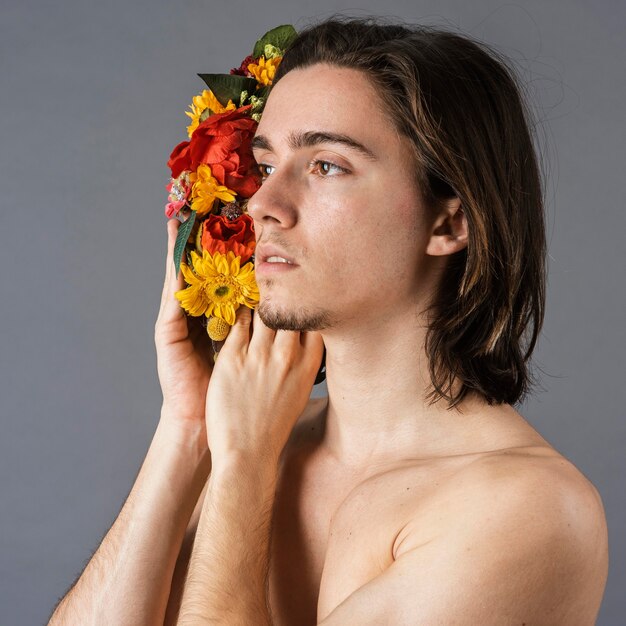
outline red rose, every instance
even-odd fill
[[[192,170],[191,165],[189,147],[189,141],[183,141],[174,148],[166,165],[172,170],[172,178],[176,179],[185,170]]]
[[[170,156],[168,164],[172,171],[172,178],[177,178],[183,170],[195,171],[202,162],[210,166],[212,174],[220,184],[224,185],[243,198],[250,198],[260,188],[260,176],[252,154],[250,143],[258,123],[247,115],[251,105],[223,113],[211,115],[195,129],[190,140],[182,142],[175,147]]]
[[[203,249],[213,254],[217,251],[224,254],[232,250],[236,256],[241,256],[241,265],[248,261],[254,252],[256,244],[253,220],[249,215],[244,213],[232,221],[223,215],[210,214],[208,218],[202,222],[202,229],[201,244]]]
[[[220,114],[211,115],[197,127],[192,136],[189,147],[192,169],[196,169],[200,163],[208,164],[214,177],[223,185],[236,192],[240,197],[249,198],[260,188],[260,175],[253,157],[250,144],[257,127],[257,122],[247,115],[250,105],[238,109]]]

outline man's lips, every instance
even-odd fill
[[[287,265],[287,264],[296,265],[295,260],[284,252],[279,248],[275,246],[265,245],[256,246],[255,261],[259,264],[268,263],[268,259],[275,257],[279,258],[269,262],[269,264],[274,264],[272,263]],[[287,263],[279,260],[280,259],[284,259]]]
[[[296,264],[288,263],[280,261],[255,261],[255,274],[258,276],[294,271],[300,267]]]

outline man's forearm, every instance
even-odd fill
[[[49,622],[50,626],[65,624],[115,624],[120,626],[163,623],[174,569],[188,522],[211,469],[210,455],[198,431],[183,431],[162,411],[161,418],[136,481],[118,517],[74,586],[62,600]]]
[[[272,514],[278,471],[273,463],[253,463],[236,461],[225,470],[219,470],[210,476],[207,495],[199,523],[184,591],[178,625],[216,624],[265,626],[272,624],[268,600],[269,549]]]

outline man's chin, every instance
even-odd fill
[[[324,310],[320,310],[312,311],[305,308],[300,308],[296,310],[288,310],[276,307],[267,299],[263,299],[257,306],[255,310],[265,325],[273,330],[287,330],[304,332],[313,331],[320,331],[325,329],[331,327],[331,322],[329,312]]]

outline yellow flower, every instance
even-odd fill
[[[253,74],[259,84],[264,86],[271,85],[275,75],[276,70],[283,57],[279,56],[273,58],[267,59],[263,55],[259,57],[258,64],[252,63],[247,66],[248,71]]]
[[[235,313],[241,304],[253,309],[259,301],[259,293],[255,278],[253,263],[249,262],[240,268],[240,258],[230,251],[226,255],[216,252],[213,256],[205,249],[200,257],[195,251],[190,252],[193,269],[182,261],[180,267],[189,286],[175,293],[175,297],[180,301],[182,307],[192,316],[214,316],[222,319],[232,326],[235,322]]]
[[[236,192],[229,189],[225,186],[221,185],[212,175],[210,166],[206,164],[200,164],[196,172],[192,172],[189,177],[189,181],[192,185],[191,194],[191,208],[197,212],[198,216],[201,216],[211,212],[214,202],[218,198],[226,202],[232,202],[235,198]]]
[[[208,108],[208,113],[221,113],[235,109],[236,105],[230,99],[224,108],[211,91],[205,89],[202,93],[194,97],[190,106],[191,112],[187,111],[184,113],[191,118],[192,122],[187,128],[189,138],[198,126],[200,122],[206,120],[206,113]]]

